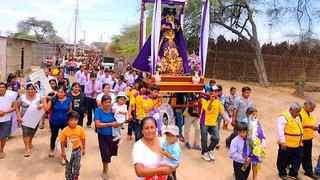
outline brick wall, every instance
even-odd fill
[[[320,67],[320,42],[301,42],[293,44],[289,44],[288,41],[276,44],[264,44],[261,49],[262,49],[267,75],[270,82],[284,82],[296,80],[302,73],[306,74],[309,81],[320,81],[320,75],[319,71]],[[253,59],[255,58],[255,54],[245,41],[237,40],[226,40],[223,36],[219,36],[216,40],[210,39],[209,42],[209,48],[208,57],[206,65],[206,77],[211,78],[217,78],[229,80],[246,81],[258,81],[258,76],[255,69]]]

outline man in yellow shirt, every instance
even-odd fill
[[[224,108],[221,102],[217,97],[218,97],[218,92],[219,88],[216,86],[212,86],[211,89],[210,94],[210,98],[208,99],[203,97],[201,101],[202,105],[202,107],[200,117],[201,142],[202,150],[202,158],[207,161],[215,160],[215,158],[213,154],[213,151],[216,146],[219,142],[220,138],[218,129],[217,122],[218,115],[222,115],[221,116],[225,121],[226,119],[223,113]],[[207,136],[208,132],[211,136],[211,142],[209,146],[207,144]]]
[[[132,96],[130,100],[130,104],[128,112],[129,116],[129,121],[132,121],[134,125],[135,139],[135,141],[137,141],[142,137],[142,133],[140,127],[140,120],[144,119],[143,118],[144,109],[143,108],[143,100],[146,94],[147,90],[147,86],[144,82],[140,82],[138,86],[138,92],[137,92]]]
[[[301,120],[303,128],[303,142],[302,140],[303,146],[303,154],[302,165],[305,172],[305,175],[313,179],[318,179],[319,177],[315,174],[313,173],[312,162],[312,145],[313,145],[312,141],[314,137],[315,133],[318,129],[318,125],[315,124],[315,121],[313,112],[316,107],[316,103],[312,100],[308,99],[306,99],[300,113]]]
[[[130,106],[130,102],[133,97],[133,95],[137,93],[138,92],[138,88],[139,84],[141,81],[140,79],[136,79],[134,83],[134,86],[132,87],[128,86],[128,83],[127,85],[127,89],[126,94],[129,99],[128,103],[128,107]],[[127,139],[129,142],[132,138],[132,133],[134,130],[134,118],[132,121],[131,119],[128,123]],[[136,107],[133,107],[133,111],[134,110],[135,110],[134,108]],[[134,111],[131,112],[131,113],[134,112]],[[134,115],[131,116],[134,117]]]

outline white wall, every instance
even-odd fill
[[[6,73],[6,39],[0,37],[0,80],[1,82],[5,81]]]

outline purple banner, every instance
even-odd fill
[[[206,0],[203,7],[202,20],[201,30],[200,41],[200,51],[201,69],[201,75],[204,75],[205,73],[205,56],[207,55],[205,51],[204,53],[205,46],[207,46],[209,45],[204,43],[207,42],[205,38],[208,38],[206,34],[205,33],[205,29],[210,27],[206,27],[207,15],[208,6],[208,0]]]
[[[172,3],[176,5],[185,5],[186,1],[185,3],[185,0],[172,0]],[[162,4],[171,4],[171,0],[162,0]],[[143,2],[148,3],[155,3],[156,0],[143,0]]]

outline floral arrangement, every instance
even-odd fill
[[[252,148],[252,152],[249,155],[249,157],[253,160],[251,161],[259,164],[261,163],[263,158],[265,158],[266,155],[265,150],[266,145],[264,133],[259,122],[256,118],[252,118],[250,122],[249,130],[250,142],[250,147]]]
[[[188,56],[188,58],[189,64],[194,75],[198,74],[198,76],[201,72],[201,69],[200,58],[194,53]]]

